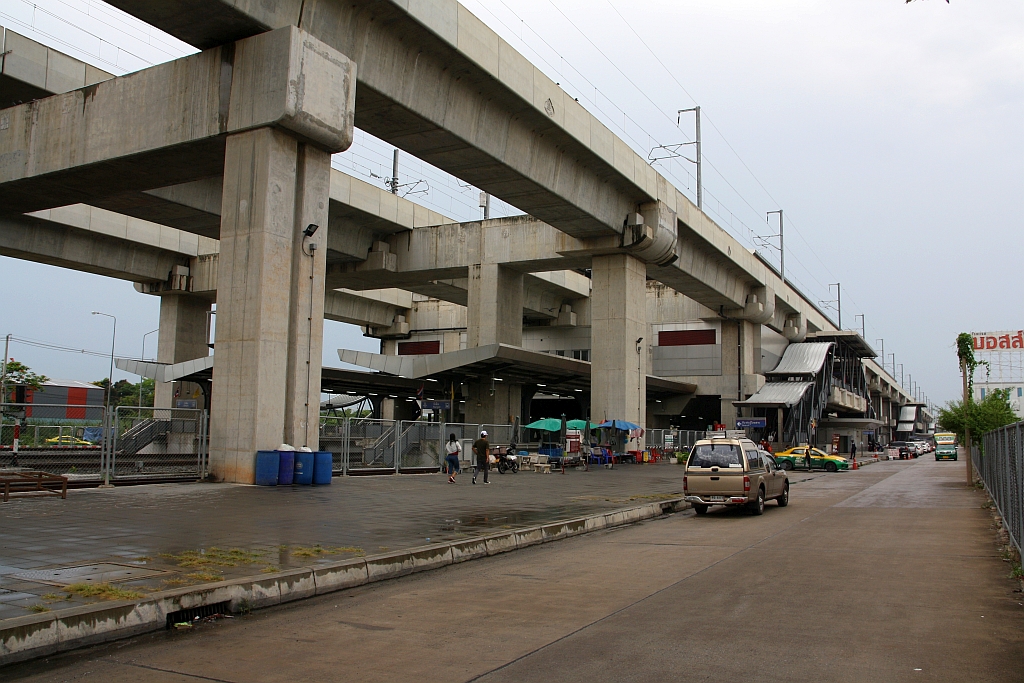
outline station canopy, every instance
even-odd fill
[[[367,368],[376,371],[375,375],[387,375],[417,380],[432,379],[447,384],[454,382],[470,383],[494,380],[530,386],[542,387],[545,393],[590,392],[591,362],[501,344],[483,346],[438,354],[397,356],[376,354],[339,348],[339,358],[342,362]],[[697,393],[697,385],[647,375],[647,399],[652,400]]]
[[[454,382],[469,383],[494,380],[541,387],[544,393],[590,392],[590,362],[499,344],[485,346],[432,355],[391,356],[345,349],[338,350],[342,363],[363,367],[369,371],[323,367],[321,373],[321,390],[326,393],[372,396],[383,394],[404,398],[416,398],[420,391],[426,399],[445,399],[445,389]],[[213,380],[214,355],[170,365],[129,359],[116,359],[118,369],[162,382],[179,381],[200,382]],[[647,399],[653,400],[697,393],[697,385],[658,377],[647,376]]]
[[[800,402],[806,393],[813,386],[813,382],[774,382],[765,384],[759,391],[744,401],[735,401],[734,404],[740,406],[765,407],[789,407]]]
[[[805,343],[788,344],[776,369],[766,373],[766,376],[801,375],[813,376],[820,372],[828,356],[833,343],[827,342]]]
[[[807,335],[807,340],[815,342],[832,342],[847,349],[855,355],[864,358],[875,358],[879,355],[858,332],[851,330],[816,331]]]

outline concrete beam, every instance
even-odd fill
[[[211,47],[278,26],[298,25],[360,64],[356,109],[357,126],[490,192],[566,232],[578,236],[619,233],[624,216],[637,204],[656,198],[658,173],[572,98],[462,6],[450,0],[426,0],[418,3],[324,0],[284,0],[273,3],[191,0],[157,4],[143,0],[115,0],[115,5],[199,47]]]
[[[188,267],[191,256],[183,252],[39,218],[34,216],[0,216],[0,255],[136,282],[166,282],[176,267]]]
[[[73,91],[0,111],[0,214],[22,213],[74,203],[121,192],[153,189],[218,175],[223,169],[224,141],[227,134],[273,126],[331,153],[351,145],[352,108],[354,101],[354,65],[292,26]],[[339,68],[316,70],[321,63],[333,60]],[[334,127],[335,120],[347,120],[348,126]]]
[[[824,315],[775,275],[589,113],[455,0],[391,0],[281,0],[272,4],[245,0],[177,0],[165,4],[144,0],[112,0],[115,5],[202,49],[294,23],[353,58],[360,65],[356,113],[358,126],[486,190],[568,234],[579,237],[622,234],[623,219],[638,206],[658,202],[678,216],[680,259],[689,265],[657,276],[710,305],[744,308],[747,294],[732,279],[737,279],[752,287],[769,287],[777,293],[777,305],[792,313],[801,313],[811,331],[833,327]]]
[[[113,75],[46,46],[0,25],[0,81],[0,109],[9,107],[36,99],[85,87],[114,77]]]

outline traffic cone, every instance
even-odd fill
[[[854,470],[858,470],[859,468],[857,461],[854,459],[852,462],[852,469]]]

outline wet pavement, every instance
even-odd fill
[[[164,484],[69,491],[67,501],[56,498],[13,499],[0,505],[0,620],[97,601],[63,591],[66,584],[109,583],[129,590],[152,591],[252,575],[468,537],[492,531],[581,516],[681,494],[681,466],[663,463],[548,474],[490,474],[490,485],[472,485],[468,473],[459,476],[457,485],[449,485],[442,475],[335,477],[331,486],[266,488],[223,484]]]
[[[1003,557],[984,492],[963,486],[964,463],[922,460],[880,463],[850,473],[793,473],[790,505],[782,509],[770,502],[763,517],[717,507],[701,518],[689,511],[325,595],[202,624],[191,629],[162,631],[5,667],[0,676],[23,683],[107,683],[219,681],[225,683],[288,683],[332,681],[446,683],[456,681],[575,683],[642,681],[884,682],[1001,683],[1020,680],[1024,650],[1024,598]],[[638,477],[674,471],[659,465],[636,473]]]

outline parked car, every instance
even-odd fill
[[[763,514],[766,500],[775,499],[780,507],[788,506],[789,499],[789,482],[787,474],[773,458],[748,439],[715,438],[699,440],[692,449],[684,471],[683,485],[685,500],[691,504],[698,515],[705,515],[711,505],[746,506],[754,516]]]
[[[54,437],[46,439],[44,443],[48,445],[72,446],[75,445],[91,446],[95,445],[94,443],[80,439],[72,435],[61,435],[63,436]]]
[[[829,454],[817,448],[802,445],[785,450],[775,455],[780,467],[787,470],[792,470],[798,468],[802,469],[807,467],[806,461],[809,449],[810,453],[811,467],[833,472],[850,469],[850,462],[843,457]]]
[[[913,450],[911,445],[907,442],[903,441],[892,441],[885,447],[888,449],[898,450],[898,455],[899,459],[908,459],[912,457]]]

